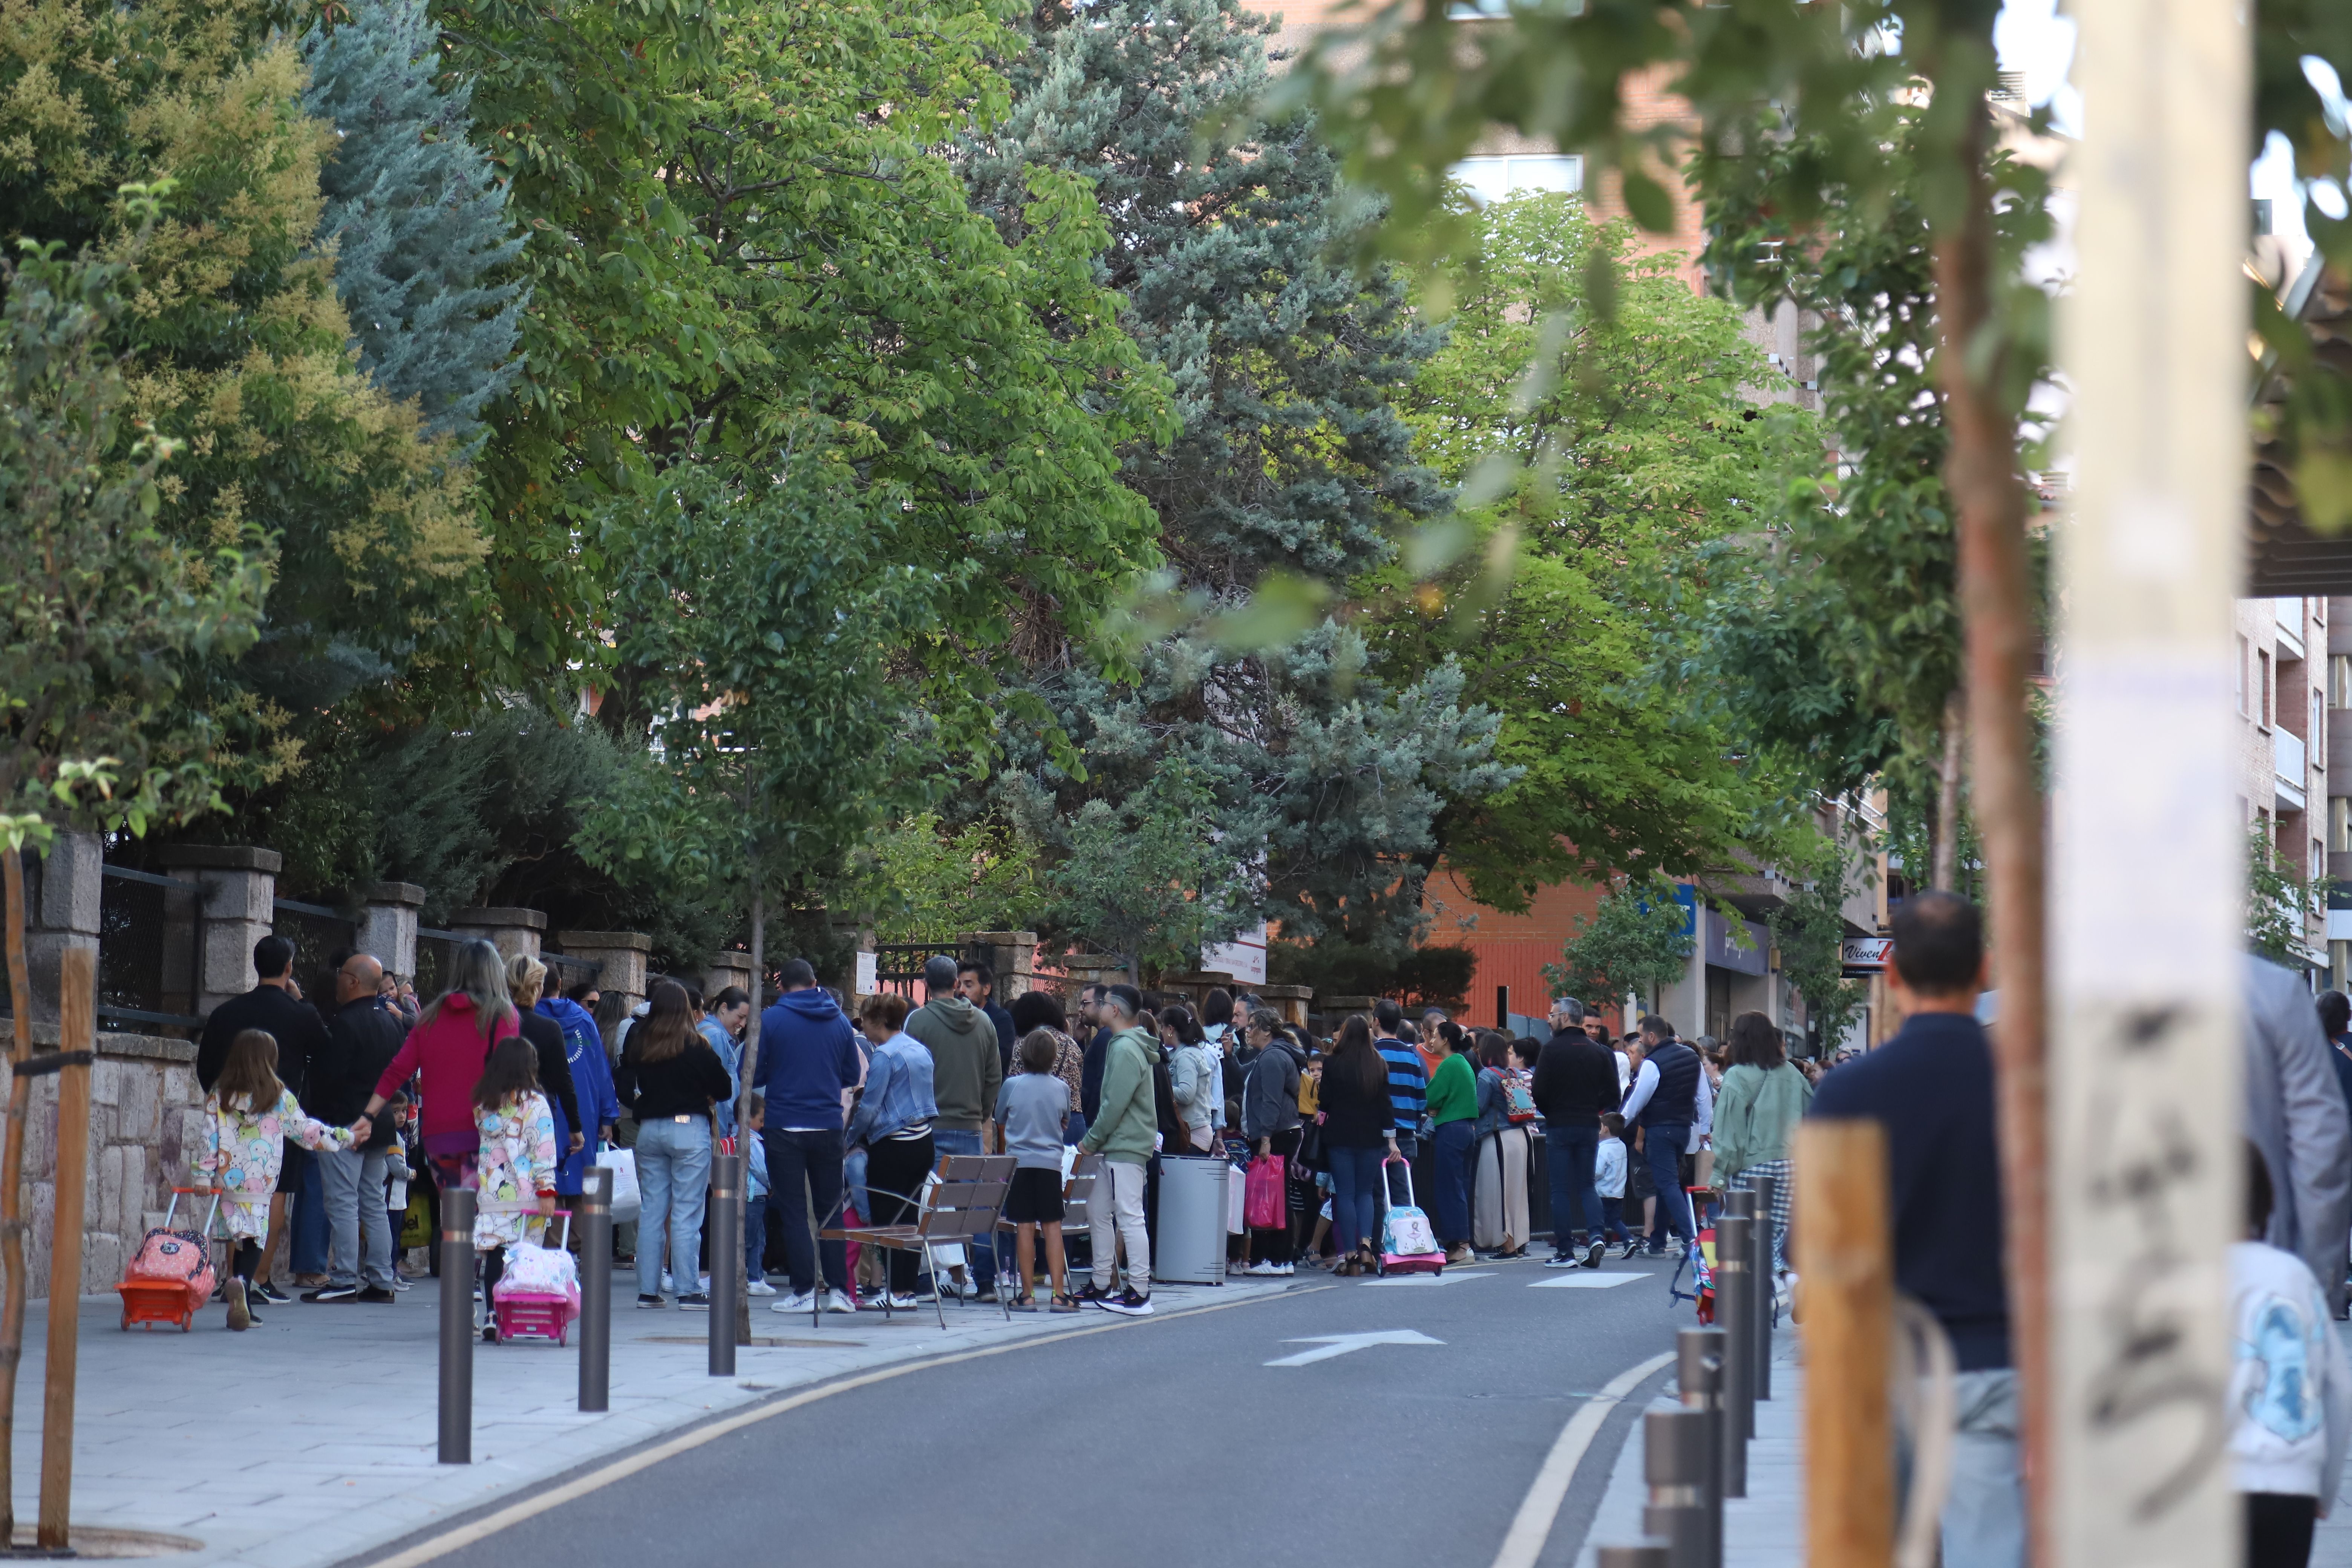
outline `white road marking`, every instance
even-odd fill
[[[1492,1568],[1535,1568],[1580,1464],[1611,1410],[1656,1371],[1675,1361],[1674,1352],[1662,1352],[1626,1370],[1577,1410],[1562,1429],[1518,1509]]]
[[[1528,1288],[1600,1289],[1612,1288],[1637,1280],[1654,1278],[1649,1274],[1579,1272],[1565,1274],[1532,1282]]]
[[[1318,1348],[1265,1363],[1268,1367],[1292,1367],[1310,1364],[1379,1345],[1441,1345],[1444,1342],[1411,1330],[1402,1330],[1294,1338],[1282,1342],[1315,1344]]]

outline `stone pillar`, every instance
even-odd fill
[[[1108,954],[1070,954],[1053,961],[1055,968],[1061,973],[1066,1005],[1073,1005],[1086,986],[1124,983],[1129,978],[1124,961]]]
[[[252,958],[254,946],[273,929],[276,879],[283,859],[277,852],[251,847],[181,845],[163,847],[158,858],[163,866],[203,888],[194,906],[196,969],[194,1012],[205,1015],[226,998],[250,990],[258,983]]]
[[[357,932],[357,948],[380,961],[388,973],[411,981],[415,979],[418,929],[425,891],[421,887],[403,882],[382,882],[368,887]]]
[[[977,931],[965,935],[966,952],[976,951],[992,965],[996,974],[994,999],[998,1005],[1009,1006],[1013,999],[1035,986],[1034,956],[1038,938],[1034,931]]]
[[[554,937],[564,955],[601,964],[597,985],[605,1001],[605,1011],[612,1012],[616,996],[626,1001],[615,1016],[622,1016],[646,998],[651,942],[648,935],[634,932],[597,931],[561,931]]]
[[[520,952],[536,959],[541,953],[547,920],[542,912],[521,908],[494,907],[456,910],[450,916],[450,930],[466,940],[489,939],[504,959],[510,960]]]
[[[1314,995],[1311,986],[1269,984],[1252,987],[1250,992],[1289,1024],[1300,1027],[1306,1026]]]
[[[752,972],[749,952],[729,950],[717,953],[702,975],[701,987],[707,1001],[730,986],[738,986],[749,993]]]
[[[34,873],[28,888],[28,919],[26,941],[31,994],[27,1002],[32,1018],[52,1024],[58,1020],[61,954],[71,948],[97,951],[101,892],[102,840],[96,835],[59,830],[45,856],[26,868]]]

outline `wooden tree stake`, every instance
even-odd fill
[[[68,1058],[59,1070],[57,1106],[55,1200],[46,1353],[40,1483],[36,1545],[46,1552],[61,1551],[68,1546],[79,1304],[91,1098],[89,1055],[95,1047],[95,953],[87,948],[69,948],[61,952],[61,1049]]]
[[[1795,1152],[1795,1205],[1791,1237],[1798,1250],[1807,1382],[1803,1404],[1808,1568],[1889,1568],[1895,1531],[1894,1434],[1889,1384],[1894,1297],[1885,1131],[1875,1121],[1806,1121],[1799,1129]]]

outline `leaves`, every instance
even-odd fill
[[[1676,885],[1662,878],[1622,879],[1601,898],[1591,916],[1580,916],[1559,963],[1544,966],[1543,979],[1552,994],[1611,1001],[1631,994],[1648,1001],[1664,986],[1680,979],[1696,945],[1696,905],[1678,900]]]

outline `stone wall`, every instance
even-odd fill
[[[203,1101],[195,1082],[194,1041],[144,1036],[100,1034],[91,1074],[92,1115],[82,1266],[85,1292],[110,1291],[147,1228],[161,1223],[172,1184],[187,1181],[187,1152],[200,1134]],[[26,1272],[32,1296],[45,1296],[50,1273],[56,1173],[57,1076],[35,1079],[27,1114],[26,1152]],[[54,1049],[58,1038],[53,1026],[35,1026],[36,1044]],[[0,1097],[9,1092],[8,1072],[0,1059]]]

